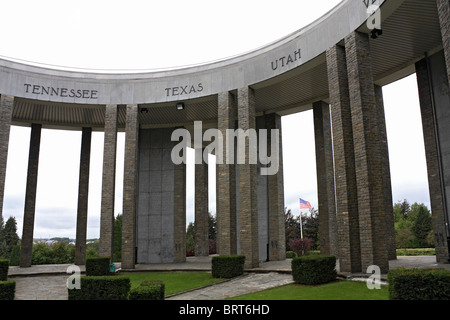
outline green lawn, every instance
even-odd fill
[[[376,289],[372,290],[368,289],[365,282],[343,280],[318,286],[309,286],[293,284],[266,290],[233,298],[229,300],[388,300],[388,286],[381,286],[381,289]]]
[[[160,280],[164,282],[165,286],[165,296],[204,286],[218,282],[223,281],[223,279],[213,278],[211,273],[194,272],[190,273],[186,272],[178,272],[156,273],[140,273],[131,272],[122,274],[130,278],[131,284],[131,288],[135,288],[144,280]]]

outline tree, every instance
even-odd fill
[[[292,214],[291,209],[289,209],[285,208],[284,212],[285,218],[285,229],[286,245],[286,249],[287,251],[291,251],[290,245],[289,244],[289,240],[292,239],[296,238],[300,238],[300,225],[298,219]]]
[[[190,256],[194,255],[195,245],[195,227],[193,222],[190,222],[188,225],[186,233],[186,252],[188,256]]]
[[[211,214],[211,212],[209,212],[209,236],[208,234],[209,239],[216,239],[216,228],[217,224],[216,217]]]
[[[411,208],[411,207],[407,199],[402,200],[404,201],[399,201],[395,204],[394,205],[393,211],[394,213],[394,221],[397,222],[400,218],[404,218],[406,219]]]
[[[314,207],[313,206],[310,210],[310,215],[302,218],[303,228],[303,234],[304,238],[308,238],[311,239],[311,248],[312,250],[316,250],[318,249],[319,239],[319,221],[318,217],[319,213],[318,210],[314,209]]]
[[[0,256],[10,259],[9,258],[14,247],[18,245],[19,241],[19,237],[17,234],[17,225],[16,221],[14,217],[9,217],[4,226],[3,225],[3,221],[0,221]]]
[[[420,247],[427,247],[428,242],[427,238],[429,234],[432,229],[432,220],[431,215],[427,207],[423,204],[419,204],[415,203],[413,206],[415,210],[411,209],[410,216],[413,220],[412,231],[418,241]]]
[[[399,230],[398,231],[396,235],[396,242],[397,248],[403,248],[405,252],[405,256],[406,254],[406,248],[410,247],[415,238],[413,233],[410,228],[410,227],[407,226]]]

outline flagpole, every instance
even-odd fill
[[[303,235],[302,220],[302,213],[300,209],[299,221],[300,225],[300,231],[301,239],[303,239]]]

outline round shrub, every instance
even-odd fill
[[[287,259],[291,259],[297,257],[297,254],[293,251],[287,251],[286,253],[286,257]]]
[[[322,284],[330,282],[335,281],[337,274],[335,269],[336,265],[336,257],[332,256],[316,255],[306,255],[308,256],[297,257],[292,260],[291,264],[293,279],[296,283],[308,285],[313,285]]]

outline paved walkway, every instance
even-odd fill
[[[247,270],[245,275],[225,282],[170,297],[167,299],[196,300],[215,300],[227,298],[291,283],[292,279],[289,259],[284,261],[264,262],[258,268]],[[9,279],[16,281],[16,300],[67,300],[67,290],[66,283],[69,276],[67,269],[70,265],[65,264],[61,265],[47,265],[33,266],[29,268],[9,267]],[[136,265],[135,269],[126,271],[135,272],[210,271],[211,265],[210,258],[189,257],[185,263],[166,264]],[[403,266],[409,268],[441,268],[450,269],[450,264],[437,264],[433,255],[429,257],[400,257],[396,260],[390,261],[390,268],[394,269]],[[340,275],[346,277],[355,277],[364,276],[364,274],[356,275],[342,274],[337,270]],[[116,268],[120,268],[120,264],[116,264]],[[84,272],[83,265],[80,271]]]

